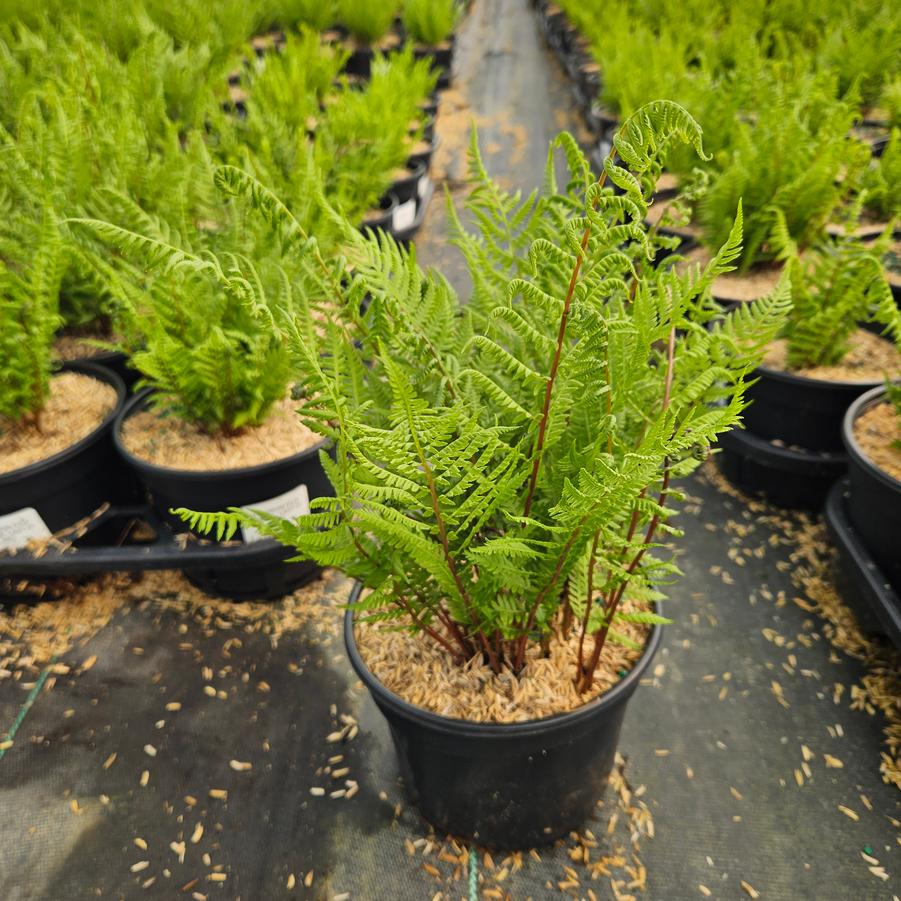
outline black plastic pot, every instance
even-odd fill
[[[444,43],[435,46],[415,45],[414,50],[414,59],[431,59],[431,68],[439,73],[436,87],[441,91],[451,83],[453,59],[455,47],[453,36]]]
[[[352,51],[348,57],[343,71],[348,75],[369,79],[370,76],[372,63],[374,56],[374,51],[372,47],[368,46],[357,46]]]
[[[90,376],[114,388],[117,395],[116,406],[95,430],[71,446],[50,457],[0,476],[0,517],[33,508],[51,533],[61,530],[90,515],[105,503],[127,500],[133,497],[134,483],[128,470],[118,458],[111,437],[113,423],[123,406],[126,396],[125,386],[116,374],[99,366],[84,362],[68,362],[61,366],[61,372],[75,372]]]
[[[398,239],[405,237],[416,224],[420,201],[423,192],[419,188],[428,177],[426,168],[424,164],[420,163],[413,167],[408,167],[408,175],[394,182],[390,192],[396,199],[396,204],[393,209],[391,230]]]
[[[388,233],[392,233],[394,211],[397,206],[397,199],[395,195],[389,192],[379,201],[379,215],[372,212],[366,217],[360,227],[360,231],[374,231],[380,229]]]
[[[717,466],[730,482],[748,494],[762,497],[780,506],[795,509],[820,510],[827,494],[834,482],[844,474],[847,460],[842,452],[815,452],[778,446],[745,430],[734,429],[719,436],[720,453],[716,455]]]
[[[106,351],[89,358],[85,358],[84,362],[95,364],[113,372],[121,379],[130,393],[133,389],[141,374],[129,365],[129,357],[122,351]]]
[[[743,414],[746,429],[762,439],[780,439],[785,445],[802,447],[810,451],[842,451],[842,420],[850,404],[862,394],[876,386],[879,382],[826,381],[760,367],[753,373],[759,380],[747,390],[746,397],[753,403]]]
[[[889,581],[864,544],[848,514],[847,506],[850,495],[849,482],[845,479],[835,484],[829,494],[825,508],[825,518],[833,544],[837,551],[834,569],[836,585],[845,601],[854,611],[863,631],[884,634],[901,650],[901,595]]]
[[[439,145],[441,139],[435,134],[427,141],[428,147],[420,151],[412,153],[408,159],[406,164],[409,168],[413,168],[421,164],[425,166],[428,171],[430,169],[431,161],[435,151]]]
[[[878,386],[859,397],[847,410],[842,427],[842,436],[848,456],[848,472],[850,483],[847,500],[847,510],[849,518],[864,545],[885,574],[891,584],[897,588],[901,587],[901,482],[880,469],[865,455],[854,436],[854,422],[869,409],[884,401],[885,388]]]
[[[398,203],[402,204],[412,199],[416,199],[419,195],[419,186],[422,178],[427,176],[427,171],[425,165],[421,163],[413,167],[407,167],[407,174],[403,177],[396,180],[392,185],[390,191],[396,198]]]
[[[386,689],[371,673],[359,655],[353,632],[353,608],[345,616],[344,635],[350,661],[389,723],[406,787],[425,818],[441,831],[497,848],[521,849],[549,843],[580,827],[591,815],[603,795],[613,765],[620,729],[628,701],[661,644],[661,628],[655,625],[642,658],[623,680],[601,697],[572,712],[522,723],[504,724],[478,723],[444,717],[412,705]],[[350,598],[352,604],[359,598],[360,586],[355,586]]]
[[[150,391],[144,391],[135,397],[118,415],[112,432],[116,450],[137,475],[157,516],[176,531],[188,532],[187,526],[170,512],[170,508],[183,507],[198,511],[218,511],[233,507],[255,507],[305,485],[309,499],[333,493],[319,459],[319,452],[325,445],[325,441],[289,457],[269,463],[232,470],[210,471],[178,470],[155,465],[136,457],[127,450],[121,439],[122,423],[131,415],[147,407]],[[306,561],[287,562],[295,553],[294,549],[280,548],[270,562],[254,567],[215,566],[207,570],[192,569],[185,572],[191,581],[211,593],[234,598],[279,596],[286,593],[309,579],[313,564]],[[232,540],[243,540],[239,532]]]
[[[586,116],[588,127],[608,149],[612,144],[612,139],[620,124],[619,118],[612,112],[601,106],[599,101],[594,99]]]
[[[436,89],[425,101],[420,104],[420,109],[424,115],[433,118],[437,117],[439,105],[438,93]]]
[[[594,61],[585,61],[578,66],[574,79],[574,87],[576,99],[587,120],[591,117],[594,105],[601,92],[601,75]]]
[[[560,45],[562,32],[568,22],[562,9],[555,4],[544,4],[539,11],[539,20],[543,29],[547,41],[551,48],[556,50]]]
[[[432,143],[435,137],[436,125],[436,119],[433,115],[429,117],[426,117],[426,120],[422,127],[422,140]]]

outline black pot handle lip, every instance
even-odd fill
[[[166,467],[158,466],[133,455],[124,445],[121,439],[121,431],[124,420],[150,397],[154,390],[148,387],[138,392],[119,410],[112,427],[112,438],[117,451],[127,462],[137,470],[153,474],[164,474],[170,477],[182,477],[189,478],[193,481],[215,481],[225,478],[233,478],[256,477],[289,466],[317,459],[320,451],[331,447],[330,439],[324,438],[314,445],[288,457],[253,466],[235,469],[206,471],[182,470]]]
[[[114,430],[119,416],[128,404],[126,399],[127,391],[124,383],[119,375],[101,364],[85,360],[63,361],[53,373],[71,372],[89,376],[107,384],[115,390],[117,396],[115,405],[96,428],[77,442],[44,459],[36,461],[21,468],[0,474],[0,484],[8,478],[13,477],[17,480],[24,477],[30,477],[45,469],[50,468],[60,463],[64,458],[73,456],[100,440],[108,429]]]
[[[865,455],[854,434],[854,423],[868,408],[874,405],[885,395],[885,385],[878,385],[861,395],[850,405],[845,414],[842,425],[842,438],[849,456],[862,468],[874,477],[887,488],[896,493],[901,492],[901,482],[879,468]]]
[[[352,666],[378,703],[386,706],[403,716],[431,729],[456,736],[465,735],[475,738],[492,738],[515,739],[541,735],[550,731],[577,725],[601,711],[627,699],[635,689],[660,647],[663,637],[663,627],[658,624],[653,625],[643,654],[625,677],[610,689],[575,710],[523,722],[505,723],[476,722],[441,715],[412,704],[385,687],[369,669],[358,652],[353,631],[354,606],[359,599],[364,587],[360,580],[355,580],[349,596],[343,627],[346,648]],[[660,601],[655,603],[656,612],[660,612]]]

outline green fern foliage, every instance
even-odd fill
[[[901,217],[901,128],[896,127],[892,130],[887,144],[881,156],[866,169],[862,177],[862,189],[865,193],[864,204],[866,210],[883,221],[891,221]]]
[[[819,241],[826,223],[847,200],[857,174],[866,166],[869,156],[867,148],[849,134],[856,115],[853,99],[835,100],[830,78],[811,78],[801,84],[773,81],[770,92],[747,121],[740,123],[730,145],[719,152],[717,164],[699,204],[699,219],[710,247],[717,248],[728,234],[734,209],[741,199],[746,215],[745,245],[742,254],[742,268],[776,256],[770,241],[777,217],[797,245],[806,246]]]
[[[872,324],[881,326],[885,335],[901,346],[901,315],[883,272],[879,257],[880,245],[871,246],[847,236],[833,243],[825,244],[803,257],[796,252],[790,255],[787,263],[792,289],[793,308],[786,325],[785,334],[788,344],[788,364],[795,369],[839,364],[849,350],[849,340],[860,324]]]
[[[681,495],[671,480],[695,469],[718,434],[740,421],[743,391],[765,344],[782,328],[789,305],[788,286],[728,317],[709,298],[711,280],[730,269],[741,247],[741,218],[709,267],[682,273],[649,265],[654,247],[643,221],[652,188],[648,180],[671,142],[687,139],[701,153],[700,130],[685,112],[671,103],[653,103],[625,124],[618,142],[622,164],[608,163],[605,178],[617,188],[590,180],[588,163],[568,134],[556,141],[570,165],[570,184],[558,191],[550,164],[546,187],[524,198],[504,191],[488,178],[476,152],[470,162],[476,186],[468,203],[473,233],[456,218],[452,224],[475,284],[472,302],[463,305],[440,275],[420,270],[413,254],[384,237],[362,236],[346,225],[343,234],[352,278],[343,287],[348,313],[366,296],[370,303],[354,320],[352,333],[336,324],[289,343],[305,364],[306,421],[334,442],[334,455],[321,456],[336,496],[314,500],[311,514],[293,523],[240,512],[181,514],[199,528],[224,530],[249,521],[312,559],[341,568],[373,591],[360,605],[365,616],[412,625],[459,660],[484,652],[496,667],[521,668],[523,648],[536,634],[549,638],[565,607],[582,621],[590,642],[601,650],[620,613],[621,596],[648,597],[678,571],[659,541],[674,533],[671,503]],[[261,193],[258,207],[282,232],[292,230],[286,210]],[[583,675],[597,664],[587,657],[579,662]],[[252,180],[243,177],[244,192],[253,194]]]
[[[143,384],[153,388],[152,403],[212,433],[234,434],[263,422],[274,404],[286,396],[293,377],[289,352],[275,324],[272,308],[277,297],[283,315],[289,318],[294,307],[292,286],[284,272],[261,270],[230,254],[219,257],[208,251],[198,254],[170,243],[160,231],[150,235],[139,234],[99,220],[73,220],[71,226],[86,229],[157,276],[144,286],[130,283],[126,274],[107,267],[104,274],[123,301],[123,326],[131,341],[131,363],[141,374]]]
[[[37,253],[29,260],[10,258],[5,252],[0,259],[0,431],[5,423],[15,425],[25,422],[37,422],[48,395],[52,360],[51,353],[54,334],[59,323],[58,294],[65,264],[64,246],[53,211],[46,207],[41,218]]]
[[[900,420],[901,420],[901,383],[888,381],[886,384],[886,399],[891,404]]]
[[[428,45],[437,45],[449,37],[453,31],[461,12],[458,0],[403,0],[402,21],[407,34],[415,41]]]
[[[369,0],[338,0],[338,19],[350,31],[351,35],[363,44],[371,44],[376,42],[387,34],[400,7],[400,0],[380,0],[376,3]]]

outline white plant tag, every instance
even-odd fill
[[[421,200],[426,194],[430,184],[430,179],[428,174],[421,176],[418,182],[417,190],[418,196]]]
[[[395,232],[401,232],[411,227],[415,221],[416,211],[416,199],[411,199],[395,207],[393,214],[393,228]]]
[[[25,546],[30,540],[49,538],[52,534],[36,510],[30,506],[11,513],[0,516],[0,549],[15,549]]]
[[[260,511],[286,519],[293,520],[310,512],[309,497],[306,484],[301,484],[287,492],[272,498],[243,506],[241,509],[249,512]],[[260,540],[266,537],[255,528],[251,526],[242,526],[241,530],[245,543],[249,544]]]

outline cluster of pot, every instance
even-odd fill
[[[836,541],[845,552],[840,565],[858,572],[858,579],[843,579],[851,595],[863,596],[858,608],[863,623],[901,643],[901,484],[864,456],[854,437],[854,422],[871,407],[883,401],[884,389],[881,383],[822,381],[760,367],[755,374],[758,380],[746,394],[752,403],[744,415],[745,428],[721,437],[720,469],[737,487],[786,507],[818,510],[826,506],[827,519]],[[589,44],[558,5],[548,0],[531,0],[543,35],[569,77],[573,95],[594,141],[592,159],[597,169],[611,148],[612,136],[618,124],[617,116],[599,106],[601,75]],[[673,232],[680,240],[679,254],[685,254],[696,242],[689,234]],[[876,156],[883,150],[884,139],[872,148]],[[657,192],[656,200],[665,199],[665,192]],[[897,286],[891,286],[901,304]]]
[[[431,162],[439,142],[435,127],[440,93],[451,85],[456,35],[452,35],[439,46],[414,45],[415,59],[430,59],[434,70],[439,73],[435,90],[421,105],[422,123],[411,124],[410,135],[421,131],[421,138],[404,165],[404,172],[396,178],[375,209],[366,216],[361,226],[364,231],[382,230],[400,242],[411,241],[421,226],[434,189],[431,177]],[[391,40],[383,48],[355,44],[344,66],[344,72],[350,84],[362,85],[369,79],[375,52],[391,53],[403,47],[402,24],[397,20]],[[246,93],[240,86],[242,73],[239,69],[229,77],[230,96],[224,107],[238,116],[246,116]],[[257,58],[257,65],[263,64],[267,53],[280,52],[285,40],[284,32],[275,31],[252,41]],[[348,39],[347,29],[337,26],[322,35],[323,41],[336,43]],[[245,67],[250,66],[250,61],[245,61]]]

